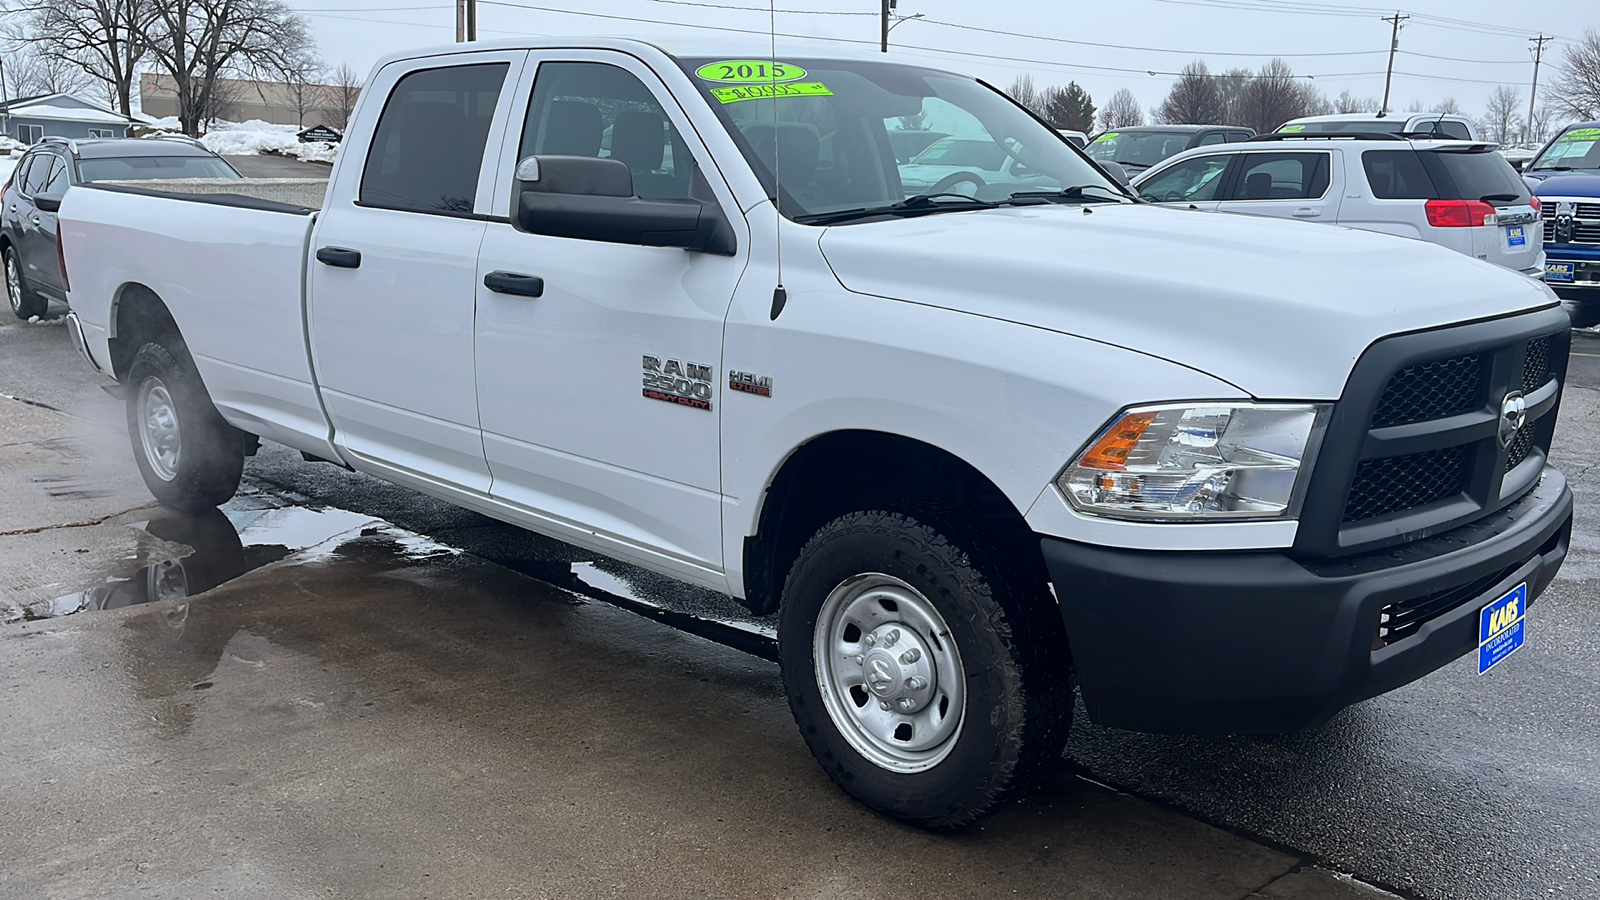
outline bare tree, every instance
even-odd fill
[[[1549,102],[1538,106],[1534,111],[1531,124],[1531,131],[1523,135],[1523,140],[1527,143],[1538,145],[1548,140],[1552,133],[1556,129],[1560,116]]]
[[[160,70],[172,78],[177,95],[178,117],[185,134],[198,135],[201,123],[216,115],[218,86],[227,74],[251,75],[281,69],[285,61],[308,51],[311,41],[305,19],[279,0],[161,0],[148,36],[152,55]]]
[[[1225,110],[1220,93],[1206,63],[1202,60],[1196,60],[1184,66],[1169,92],[1159,107],[1157,114],[1162,122],[1169,124],[1223,124]]]
[[[1112,95],[1106,106],[1101,118],[1106,128],[1118,128],[1145,125],[1145,116],[1139,103],[1130,90],[1122,88]]]
[[[131,115],[131,101],[136,70],[147,54],[146,34],[155,14],[154,0],[38,0],[30,5],[29,15],[23,19],[23,38],[38,55],[76,69],[88,78],[103,84],[113,103],[123,115]]]
[[[1045,92],[1037,88],[1031,75],[1026,73],[1016,78],[1008,92],[1012,99],[1041,118],[1048,118]]]
[[[286,93],[297,115],[297,126],[304,128],[307,113],[321,106],[323,102],[323,88],[321,81],[327,70],[321,59],[309,50],[286,59],[277,67]]]
[[[1215,81],[1223,106],[1222,124],[1241,124],[1239,101],[1246,87],[1254,79],[1254,73],[1244,68],[1236,68],[1227,71],[1216,77]]]
[[[1463,110],[1457,100],[1453,97],[1448,97],[1438,102],[1428,111],[1444,115],[1459,115],[1463,114]]]
[[[1345,89],[1333,102],[1334,112],[1339,114],[1372,113],[1379,111],[1380,103],[1374,98],[1357,98],[1349,89]]]
[[[324,104],[328,107],[329,124],[342,133],[347,128],[363,84],[361,76],[347,64],[341,63],[332,73],[329,84],[325,88]]]
[[[1308,82],[1301,85],[1302,105],[1302,116],[1313,116],[1330,115],[1335,112],[1335,105],[1314,85]]]
[[[1420,100],[1413,100],[1407,107],[1406,111],[1412,114],[1426,112],[1426,104]]]
[[[1559,68],[1550,93],[1558,111],[1580,119],[1590,120],[1600,118],[1600,30],[1588,29],[1580,40],[1566,48],[1565,57]]]
[[[1513,140],[1522,121],[1523,104],[1518,90],[1508,85],[1498,85],[1491,94],[1485,115],[1482,121],[1483,130],[1490,139],[1500,144],[1507,144]]]
[[[5,73],[9,94],[11,98],[53,94],[82,92],[93,84],[93,79],[73,62],[59,56],[42,53],[34,46],[24,45],[6,58]]]
[[[1275,59],[1264,65],[1243,91],[1239,99],[1240,124],[1248,126],[1260,133],[1272,132],[1285,122],[1305,115],[1308,97],[1289,66],[1282,59]]]

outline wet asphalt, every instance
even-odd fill
[[[1528,645],[1485,677],[1466,659],[1398,692],[1355,706],[1319,730],[1293,735],[1196,739],[1137,735],[1078,723],[1060,772],[1042,796],[1049,807],[1080,802],[1087,778],[1279,849],[1292,859],[1317,861],[1405,894],[1431,898],[1600,897],[1600,711],[1595,694],[1600,618],[1594,586],[1596,535],[1589,513],[1600,502],[1587,471],[1600,461],[1600,337],[1578,334],[1555,457],[1573,481],[1580,508],[1572,555],[1557,584],[1531,608]],[[268,446],[246,466],[250,492],[223,512],[240,548],[227,547],[227,570],[249,571],[245,558],[270,561],[300,548],[268,527],[278,505],[331,506],[378,522],[369,538],[380,543],[388,527],[464,551],[467,584],[508,571],[543,584],[594,597],[622,595],[626,602],[667,609],[689,620],[731,623],[733,631],[707,634],[757,654],[772,622],[751,619],[730,602],[336,467],[305,462],[285,448]],[[66,348],[64,331],[48,325],[0,328],[0,390],[114,429],[121,413]],[[761,685],[773,729],[784,719],[774,667],[749,655],[709,649],[697,639],[641,624],[604,603],[582,606],[600,631],[619,630],[635,636],[628,652],[739,670],[739,677],[721,678],[698,703],[717,705],[724,681]],[[393,578],[395,570],[436,567],[379,555],[360,558],[361,578]],[[411,629],[409,606],[387,627]],[[252,581],[226,577],[221,595]],[[480,635],[521,624],[478,624]],[[1159,896],[1128,883],[1124,896]],[[804,769],[808,759],[766,763]],[[778,740],[791,756],[799,744],[791,737]],[[1004,826],[1031,815],[1029,803]],[[964,881],[980,897],[990,892]]]

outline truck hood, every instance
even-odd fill
[[[829,227],[820,239],[820,249],[844,287],[858,293],[922,304],[1039,327],[1153,355],[1215,376],[1255,396],[1275,399],[1336,400],[1355,361],[1376,339],[1389,335],[1544,307],[1557,302],[1548,288],[1526,277],[1424,242],[1323,225],[1140,205],[1088,207],[1044,206],[975,211]]]
[[[1576,197],[1600,197],[1600,172],[1584,171],[1540,173],[1544,177],[1530,176],[1535,194],[1539,196]]]

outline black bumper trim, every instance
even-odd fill
[[[1293,731],[1320,724],[1344,707],[1404,685],[1464,655],[1478,646],[1477,612],[1486,603],[1526,580],[1530,604],[1549,584],[1567,556],[1574,500],[1562,474],[1548,468],[1538,486],[1516,503],[1475,523],[1399,547],[1323,562],[1298,561],[1281,552],[1163,552],[1105,548],[1045,537],[1040,544],[1060,605],[1088,714],[1098,724],[1146,732],[1208,734]],[[1429,621],[1413,636],[1381,649],[1374,648],[1382,608],[1391,603],[1446,591],[1515,568],[1479,595]]]

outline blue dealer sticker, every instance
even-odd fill
[[[1526,246],[1527,241],[1524,226],[1509,226],[1506,231],[1507,239],[1509,247],[1517,247]]]
[[[1525,638],[1525,612],[1527,597],[1527,587],[1524,583],[1487,606],[1480,612],[1480,637],[1478,669],[1480,675],[1486,672],[1523,645]]]

